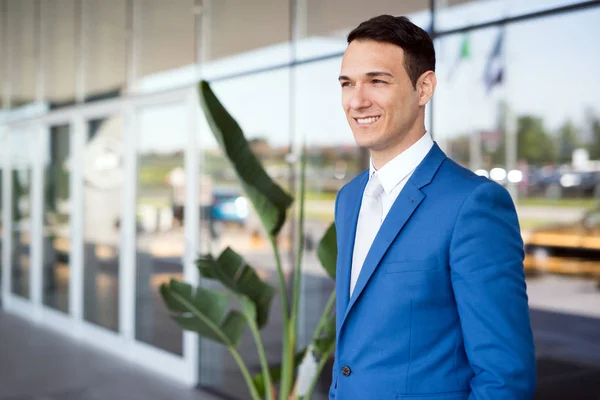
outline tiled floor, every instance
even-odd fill
[[[0,400],[214,400],[219,398],[209,393],[184,387],[157,375],[14,316],[0,312]],[[531,310],[532,322],[538,359],[538,390],[534,400],[600,400],[600,319],[582,317],[539,310]],[[233,373],[226,378],[228,386],[243,385]],[[241,386],[236,392],[245,392]],[[230,368],[222,368],[220,374]]]
[[[164,378],[60,335],[8,314],[0,311],[0,400],[174,400],[216,400],[217,398],[207,393],[184,387]]]

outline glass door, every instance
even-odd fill
[[[43,198],[42,277],[42,301],[43,305],[67,314],[69,313],[69,292],[71,273],[70,265],[71,235],[69,227],[71,216],[70,175],[70,125],[66,124],[51,127],[45,143]]]
[[[11,294],[20,299],[31,302],[32,292],[31,288],[33,264],[32,259],[33,229],[33,190],[34,162],[36,154],[36,131],[30,127],[11,130],[9,149],[11,166],[10,171],[10,187],[11,199],[10,203],[11,231],[10,282]]]

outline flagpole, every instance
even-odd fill
[[[509,102],[509,85],[507,77],[507,73],[509,65],[508,51],[506,29],[506,25],[502,25],[502,32],[503,38],[502,47],[503,45],[502,53],[503,77],[502,77],[504,89],[503,91],[504,103],[504,119],[506,142],[506,150],[505,159],[507,174],[511,171],[517,169],[517,129],[516,116],[512,106]],[[514,202],[518,203],[518,183],[508,181],[507,188]]]
[[[436,0],[430,0],[430,12],[431,16],[430,27],[430,35],[433,42],[434,48],[435,50],[436,30],[435,26],[436,10]],[[428,131],[433,139],[435,141],[434,130],[434,111],[433,113],[434,105],[434,97],[432,96],[429,101],[429,129]]]

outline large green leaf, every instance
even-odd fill
[[[219,145],[234,168],[244,190],[254,207],[267,231],[272,235],[277,235],[285,221],[286,212],[292,203],[293,198],[270,178],[257,158],[252,151],[239,125],[219,101],[206,81],[200,81],[199,88],[200,103],[203,108],[207,120]]]
[[[336,224],[332,223],[327,230],[320,242],[317,250],[317,254],[320,261],[322,265],[330,277],[335,280],[336,274],[337,245],[336,238],[336,230],[335,225]]]
[[[161,284],[160,291],[173,319],[184,329],[195,331],[203,337],[228,346],[237,347],[246,324],[243,315],[237,311],[231,311],[227,313],[229,302],[227,295],[216,291],[200,287],[194,288],[189,284],[171,280],[169,284]]]
[[[196,262],[202,276],[206,278],[214,279],[218,280],[234,292],[248,297],[255,304],[257,326],[261,329],[267,324],[268,320],[269,312],[275,290],[272,286],[262,281],[253,268],[245,262],[244,258],[229,247],[223,251],[216,261],[212,255],[203,255],[198,258]]]
[[[263,397],[265,396],[265,377],[263,373],[259,373],[253,377],[254,383],[260,395]],[[275,384],[279,382],[281,378],[281,365],[276,365],[269,369],[272,384]],[[308,348],[305,348],[295,354],[294,359],[294,368],[298,368],[304,357]]]

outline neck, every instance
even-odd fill
[[[417,129],[414,129],[405,135],[401,136],[403,138],[396,143],[391,144],[379,150],[371,149],[370,153],[373,165],[377,171],[379,170],[389,162],[412,146],[423,137],[426,132],[424,124]]]

